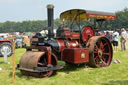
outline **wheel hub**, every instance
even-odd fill
[[[98,50],[98,56],[101,57],[102,57],[103,52],[101,51],[103,50]]]

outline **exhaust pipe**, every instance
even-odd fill
[[[47,10],[48,22],[48,37],[49,39],[54,37],[53,29],[54,27],[54,22],[53,18],[54,14],[53,15],[54,10],[54,6],[52,5],[47,5]]]

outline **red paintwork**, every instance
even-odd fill
[[[64,49],[62,53],[62,60],[68,62],[78,64],[78,63],[82,63],[89,62],[89,50],[85,48],[74,48],[72,49]],[[85,54],[85,57],[81,57],[82,52],[83,53]]]
[[[80,33],[76,33],[72,32],[71,34],[71,38],[74,39],[80,39]]]
[[[103,19],[111,19],[115,20],[116,18],[116,16],[107,15],[103,15],[91,14],[86,14],[87,17],[90,18]]]
[[[69,32],[71,31],[67,29],[64,30],[65,36],[67,38],[76,39],[80,39],[80,33],[79,32],[77,33],[73,32]]]
[[[0,42],[10,42],[11,44],[11,40],[5,39],[4,40],[0,40]]]
[[[62,52],[64,48],[78,48],[79,45],[77,40],[67,41],[66,39],[65,41],[61,40],[57,40],[57,41],[59,45],[59,52]]]
[[[78,48],[79,44],[78,45],[78,41],[75,40],[64,42],[67,43],[66,46],[68,48]]]
[[[89,38],[95,35],[95,33],[93,29],[89,26],[85,26],[87,27],[84,27],[82,34],[82,38],[84,42],[87,42]],[[64,31],[66,40],[67,38],[74,39],[80,39],[81,35],[80,37],[80,32],[75,33],[77,32],[70,32],[70,30],[66,29]]]
[[[83,41],[86,42],[90,39],[88,38],[90,38],[95,35],[94,30],[89,26],[87,26],[83,28],[82,34],[80,34],[80,32],[74,33],[76,32],[71,32],[68,30],[67,29],[64,31],[65,33],[66,40],[57,40],[57,41],[59,45],[59,53],[60,51],[62,55],[61,56],[63,61],[66,61],[72,63],[82,63],[90,61],[88,59],[89,54],[89,50],[84,48],[78,48],[80,43],[78,43],[81,38],[82,38]],[[85,58],[81,58],[81,53],[85,53],[86,57],[85,55]],[[70,39],[72,40],[67,40]]]
[[[89,39],[90,38],[93,36],[95,36],[95,32],[94,31],[90,26],[85,26],[87,27],[84,27],[82,34],[82,40],[85,42],[87,42]]]
[[[65,35],[66,38],[70,38],[71,34],[70,35],[70,30],[69,29],[65,29],[64,31]]]
[[[59,52],[60,52],[65,48],[66,48],[65,44],[63,40],[57,40],[57,41],[59,45]]]
[[[48,59],[48,65],[52,64],[51,63],[51,59],[52,53],[51,47],[47,47],[48,53],[47,51]]]

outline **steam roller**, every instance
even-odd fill
[[[58,64],[58,60],[64,61],[66,66],[68,64],[77,66],[85,64],[89,65],[89,66],[97,68],[106,67],[110,65],[113,57],[113,53],[112,46],[109,40],[105,36],[101,36],[97,35],[97,31],[96,30],[97,26],[95,25],[102,26],[102,24],[106,19],[110,19],[114,20],[116,17],[114,13],[103,12],[86,10],[80,9],[73,9],[65,11],[60,14],[60,20],[62,21],[55,33],[53,32],[54,28],[53,11],[54,6],[52,5],[47,5],[48,17],[48,27],[44,28],[48,31],[47,38],[46,38],[38,32],[32,37],[30,46],[26,47],[26,53],[23,54],[18,65],[18,69],[20,70],[23,75],[38,77],[48,77],[53,75],[56,74],[56,71],[64,67]],[[94,25],[87,25],[83,24],[83,22],[88,21],[90,18],[95,20],[93,20]]]

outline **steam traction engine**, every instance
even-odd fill
[[[58,60],[61,60],[68,64],[78,64],[89,63],[90,66],[95,67],[106,67],[110,65],[112,60],[113,52],[111,44],[107,38],[106,37],[96,36],[95,35],[94,29],[96,24],[95,25],[96,22],[99,23],[103,22],[106,19],[112,19],[114,20],[116,18],[114,14],[112,13],[101,12],[93,11],[78,9],[74,9],[66,11],[62,13],[61,12],[60,18],[63,22],[62,23],[58,28],[57,30],[56,37],[54,37],[53,28],[53,10],[54,6],[50,5],[47,6],[48,10],[48,38],[46,41],[40,33],[36,33],[36,34],[37,35],[33,36],[31,46],[26,48],[27,51],[21,57],[19,65],[19,68],[22,74],[27,75],[38,77],[47,77],[53,75],[56,71],[56,70],[60,69],[60,66],[58,64]],[[94,26],[81,26],[82,21],[87,21],[91,18],[92,19],[94,19]]]

